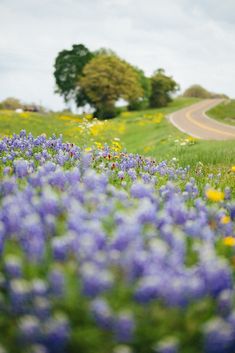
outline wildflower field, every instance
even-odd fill
[[[42,122],[43,117],[32,114],[7,116],[8,112],[0,114],[1,133],[0,148],[0,311],[0,352],[15,353],[235,353],[235,170],[234,145],[232,141],[216,143],[198,141],[176,131],[159,111],[147,111],[142,118],[134,113],[123,113],[121,117],[113,121],[80,120],[75,116],[57,116]],[[26,130],[17,131],[24,125]],[[58,135],[63,132],[66,138]]]
[[[45,133],[49,138],[54,133],[58,136],[62,133],[64,141],[78,144],[80,146],[86,145],[88,147],[92,146],[96,143],[102,144],[107,143],[112,146],[113,141],[121,143],[121,149],[127,149],[128,152],[149,156],[162,160],[177,157],[182,166],[196,166],[200,161],[207,168],[209,173],[218,173],[218,169],[222,168],[226,174],[228,171],[227,167],[234,163],[235,147],[234,141],[202,141],[193,139],[179,131],[167,121],[166,115],[172,112],[197,102],[197,98],[185,98],[181,97],[176,99],[166,108],[148,110],[140,112],[123,112],[119,117],[114,119],[101,121],[94,119],[89,115],[82,116],[70,114],[56,114],[54,113],[42,114],[26,112],[19,114],[9,111],[0,111],[0,138],[4,136],[12,136],[13,133],[18,133],[23,129],[33,134],[34,137]]]

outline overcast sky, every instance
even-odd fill
[[[229,0],[218,1],[212,0],[34,0],[0,0],[0,100],[10,96],[18,97],[24,101],[40,103],[50,108],[59,109],[64,107],[63,98],[54,94],[53,62],[58,52],[63,49],[70,49],[73,43],[84,43],[91,51],[102,47],[112,48],[117,54],[131,63],[140,67],[149,75],[159,67],[163,68],[179,82],[183,90],[192,84],[198,83],[213,91],[222,92],[235,98],[235,0]]]

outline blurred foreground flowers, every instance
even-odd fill
[[[23,131],[18,135],[0,140],[1,171],[2,175],[0,186],[0,251],[1,255],[0,272],[0,339],[2,350],[10,353],[33,352],[93,352],[104,353],[117,352],[140,353],[144,352],[215,353],[233,353],[235,345],[234,267],[235,203],[229,190],[219,192],[206,184],[202,193],[194,178],[190,178],[189,169],[178,166],[176,160],[157,162],[152,159],[122,152],[120,142],[115,140],[110,148],[99,144],[95,147],[84,150],[73,144],[63,143],[62,138],[39,136],[35,138]]]

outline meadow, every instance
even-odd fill
[[[212,118],[216,119],[221,122],[227,124],[235,125],[235,100],[228,100],[224,102],[210,110],[208,113]]]
[[[117,119],[102,121],[94,120],[88,115],[85,120],[83,116],[64,114],[42,114],[24,112],[19,114],[9,111],[0,111],[0,136],[6,135],[10,136],[13,132],[18,133],[23,129],[31,133],[35,136],[45,133],[48,137],[54,133],[58,136],[62,134],[64,140],[82,145],[92,146],[95,142],[111,144],[114,138],[119,139],[123,148],[130,152],[137,153],[147,156],[152,156],[158,159],[169,159],[174,157],[179,158],[181,165],[185,165],[189,164],[193,166],[200,162],[206,165],[214,165],[221,167],[231,164],[234,160],[235,147],[233,141],[218,142],[216,141],[200,141],[192,138],[180,132],[167,121],[166,116],[172,112],[197,102],[199,99],[191,98],[179,98],[170,103],[167,108],[155,109],[138,112],[123,112]],[[224,111],[224,103],[212,109],[208,114],[216,117],[215,110]],[[229,107],[230,117],[234,107],[230,108],[230,104],[225,106]]]
[[[92,119],[91,115],[82,116],[70,114],[43,114],[24,112],[20,114],[8,111],[0,111],[0,136],[11,136],[13,132],[18,133],[23,129],[31,133],[35,136],[42,134],[49,136],[55,133],[58,136],[63,134],[63,140],[83,146],[88,148],[94,145],[101,146],[105,144],[114,145],[130,152],[152,157],[159,161],[177,158],[181,166],[185,167],[190,165],[193,177],[197,177],[197,170],[202,168],[205,174],[221,174],[221,186],[232,185],[233,179],[231,181],[230,168],[234,163],[235,149],[234,141],[206,141],[198,140],[181,132],[169,123],[166,117],[169,113],[200,101],[195,98],[189,98],[179,97],[169,104],[167,108],[155,109],[138,112],[123,112],[117,118],[109,120],[100,120]],[[214,108],[209,114],[213,114]]]
[[[234,142],[211,142],[199,141],[178,131],[167,121],[166,114],[196,101],[182,98],[176,100],[167,108],[136,112],[124,112],[116,119],[104,121],[73,115],[0,112],[0,171],[1,175],[0,192],[0,352],[13,353],[180,353],[234,353],[235,341],[235,175]]]

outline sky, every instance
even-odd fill
[[[62,97],[55,94],[55,84],[53,74],[53,65],[58,52],[64,49],[70,49],[73,44],[83,43],[92,51],[102,47],[111,48],[121,57],[144,70],[147,75],[151,75],[157,68],[164,68],[180,85],[182,90],[195,83],[203,85],[208,90],[226,94],[233,98],[235,97],[235,0],[218,1],[212,0],[0,0],[0,101],[9,96],[16,97],[25,102],[34,102],[55,110],[63,109],[65,105]]]

